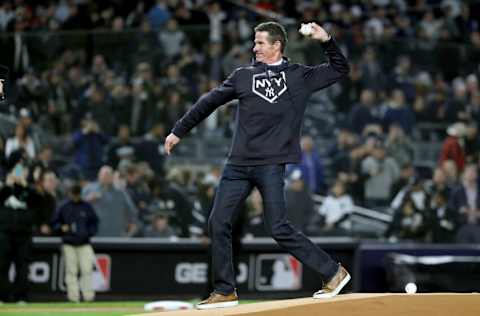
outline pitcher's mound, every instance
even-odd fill
[[[265,302],[241,305],[236,307],[207,310],[192,310],[172,312],[148,313],[149,316],[169,316],[173,315],[184,316],[202,315],[221,316],[251,315],[260,316],[312,316],[316,315],[327,316],[447,316],[455,315],[474,316],[480,316],[480,294],[440,293],[416,294],[396,294],[387,293],[383,294],[351,294],[339,295],[330,299],[320,299],[306,298]]]

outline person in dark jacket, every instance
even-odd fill
[[[61,234],[63,243],[62,248],[65,260],[65,280],[67,287],[67,296],[70,301],[75,302],[80,302],[80,290],[85,301],[93,301],[95,294],[91,286],[94,260],[94,252],[90,242],[90,238],[95,235],[98,229],[98,218],[92,206],[88,202],[81,200],[81,187],[78,185],[73,185],[70,190],[70,199],[58,208],[51,221],[53,230]],[[78,280],[78,269],[81,274],[80,281],[80,286]]]
[[[9,172],[7,176],[5,185],[0,190],[0,302],[5,301],[12,301],[19,302],[28,300],[29,282],[28,283],[29,263],[31,259],[32,245],[32,234],[34,222],[36,215],[35,213],[38,196],[35,189],[28,185],[27,181],[29,170],[26,164],[25,153],[20,151],[13,152],[9,160]],[[9,281],[9,269],[12,261],[16,271],[13,285]]]
[[[304,24],[301,29],[303,34],[321,42],[329,62],[316,66],[308,66],[290,63],[283,55],[287,40],[285,29],[277,22],[264,22],[255,28],[254,52],[256,60],[252,65],[238,68],[218,87],[201,97],[185,115],[177,122],[165,141],[165,151],[168,155],[186,134],[220,106],[238,98],[234,138],[227,162],[223,172],[209,219],[209,233],[212,243],[212,261],[214,273],[214,290],[209,298],[197,304],[197,308],[202,309],[233,306],[238,304],[232,258],[232,220],[239,211],[242,204],[254,187],[258,188],[264,200],[264,217],[268,233],[285,249],[307,266],[322,275],[325,282],[321,290],[314,294],[315,298],[332,297],[339,293],[351,277],[344,268],[287,221],[284,192],[285,163],[300,163],[301,155],[300,141],[302,122],[308,99],[311,94],[335,83],[349,72],[348,62],[330,35],[320,26],[315,23]]]

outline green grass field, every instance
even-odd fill
[[[29,303],[25,305],[11,304],[5,304],[0,307],[0,315],[5,316],[9,315],[16,316],[58,316],[62,315],[67,316],[118,316],[139,313],[143,313],[143,307],[146,302],[95,302],[91,303]]]
[[[135,302],[104,302],[82,303],[29,303],[25,305],[11,304],[4,304],[0,306],[0,316],[120,316],[145,313],[143,307],[147,302],[137,301]],[[254,303],[259,301],[240,301],[241,304]],[[196,303],[198,301],[189,301],[192,303]]]

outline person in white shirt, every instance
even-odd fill
[[[5,147],[5,156],[8,160],[8,158],[12,152],[22,148],[24,149],[30,159],[34,159],[36,154],[34,142],[30,136],[28,136],[26,128],[23,124],[19,123],[16,127],[14,136],[7,139]]]
[[[352,213],[354,205],[351,196],[346,192],[346,188],[344,182],[337,179],[332,187],[331,192],[325,199],[319,210],[320,215],[324,216],[324,223],[323,230],[325,234],[332,235],[347,235],[351,229],[351,222],[348,217]]]

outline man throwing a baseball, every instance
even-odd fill
[[[258,188],[263,198],[264,220],[267,230],[280,246],[304,264],[320,274],[324,281],[320,290],[314,294],[313,298],[328,298],[337,295],[351,278],[344,268],[287,221],[284,194],[285,164],[298,163],[301,157],[300,140],[303,117],[310,94],[331,85],[349,73],[348,63],[330,35],[321,26],[310,22],[307,27],[302,26],[301,33],[321,42],[328,62],[315,66],[293,64],[283,55],[287,42],[285,28],[276,22],[265,22],[255,27],[254,47],[255,61],[249,66],[238,68],[219,86],[200,98],[188,112],[178,121],[165,141],[165,149],[168,155],[185,135],[220,106],[234,99],[240,100],[236,112],[235,131],[231,148],[216,194],[208,225],[211,239],[214,289],[209,298],[197,304],[198,310],[238,305],[232,256],[232,220],[254,187]]]

